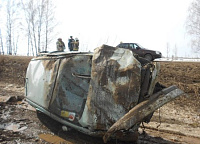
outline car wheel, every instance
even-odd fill
[[[152,55],[151,54],[147,54],[143,57],[146,59],[150,61],[154,60],[153,59]]]

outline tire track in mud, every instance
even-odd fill
[[[162,138],[167,140],[171,142],[172,143],[177,143],[192,144],[199,144],[200,142],[200,137],[196,137],[188,135],[186,135],[181,132],[179,132],[171,130],[158,129],[150,126],[145,126],[145,132],[150,135],[154,137],[162,137]]]

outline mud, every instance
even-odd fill
[[[11,97],[7,100],[0,102],[0,143],[37,143],[46,144],[50,143],[87,144],[102,144],[103,140],[100,138],[91,137],[69,128],[68,128],[66,132],[62,125],[43,114],[36,111],[32,108],[23,100],[24,94],[24,80],[26,69],[30,60],[33,57],[5,56],[0,56],[0,97]],[[184,96],[177,99],[163,106],[160,110],[155,112],[150,123],[144,125],[145,130],[140,129],[140,131],[138,143],[167,143],[171,144],[175,143],[196,144],[200,143],[200,103],[200,63],[195,62],[193,63],[185,63],[163,62],[161,65],[161,70],[159,80],[161,83],[167,86],[176,85],[188,94],[188,97]],[[117,140],[107,142],[111,144],[123,144],[126,142],[121,142]],[[10,126],[10,129],[6,129],[5,126]]]

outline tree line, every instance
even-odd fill
[[[200,0],[193,0],[189,6],[188,9],[188,14],[186,19],[186,23],[185,24],[187,33],[191,38],[191,44],[192,52],[196,53],[196,54],[200,53]],[[177,54],[177,46],[175,45],[173,49],[173,53],[172,58],[173,56],[176,60]],[[169,58],[170,47],[168,42],[167,44],[166,47],[167,58]]]
[[[186,23],[186,26],[188,34],[191,36],[191,41],[192,51],[195,53],[200,53],[200,0],[193,0],[189,7],[188,11],[188,15]]]
[[[16,55],[18,51],[18,47],[19,39],[23,39],[23,42],[27,44],[26,48],[24,49],[25,51],[26,49],[28,57],[30,55],[36,55],[40,52],[43,51],[47,51],[48,49],[49,44],[52,42],[54,33],[53,32],[53,31],[57,24],[56,23],[54,16],[55,12],[55,8],[56,8],[53,3],[52,0],[3,0],[3,1],[0,6],[0,17],[4,17],[4,20],[0,20],[0,54]],[[4,43],[3,38],[5,38],[5,42]],[[2,31],[4,31],[4,34],[2,34]]]

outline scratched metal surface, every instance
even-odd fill
[[[73,57],[65,58],[61,59],[61,60],[57,76],[54,90],[50,104],[49,109],[51,112],[57,115],[61,116],[61,111],[71,112],[75,113],[77,121],[81,118],[83,110],[84,110],[85,104],[87,97],[90,80],[91,70],[91,58],[93,57],[86,55],[74,55]],[[63,116],[64,119],[68,119],[68,117]]]
[[[140,89],[141,71],[141,64],[136,60],[131,51],[124,49],[111,47],[104,45],[95,50],[92,62],[91,80],[90,85],[87,101],[87,106],[84,111],[88,114],[83,116],[88,117],[88,124],[89,122],[92,129],[105,130],[107,129],[121,117],[127,113],[129,109],[130,105],[136,105],[138,101]]]
[[[60,59],[50,59],[46,60],[32,60],[29,64],[27,71],[26,78],[26,85],[25,83],[26,90],[26,94],[27,98],[33,101],[46,109],[48,109],[50,100],[52,95],[54,83],[55,82],[56,74],[59,64]]]

